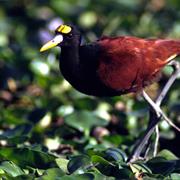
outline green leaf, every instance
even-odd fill
[[[32,175],[21,175],[16,177],[16,180],[34,180],[35,178],[35,176],[31,174]],[[9,180],[9,179],[8,178],[8,180]]]
[[[25,123],[26,121],[22,118],[19,117],[20,115],[19,116],[20,112],[19,114],[17,109],[16,111],[11,109],[5,108],[7,109],[3,109],[2,114],[1,114],[6,123],[9,124],[20,125]]]
[[[0,178],[3,180],[14,180],[15,178],[11,176],[6,173],[2,174],[0,174]],[[17,180],[17,177],[16,178]]]
[[[126,138],[116,134],[117,135],[113,135],[109,136],[110,135],[103,136],[103,140],[107,141],[108,142],[117,146],[118,146],[124,142],[125,140],[126,142]]]
[[[83,155],[80,155],[72,157],[70,161],[69,162],[67,168],[68,166],[68,170],[71,174],[72,173],[74,172],[80,168],[85,169],[87,165],[88,167],[90,164],[90,158],[87,156]]]
[[[94,175],[94,179],[92,180],[115,180],[115,177],[108,177],[102,174],[97,172],[92,172],[94,173],[90,172]]]
[[[55,157],[55,156],[49,154],[39,150],[34,150],[30,148],[14,148],[4,147],[0,149],[0,156],[4,159],[12,161],[21,166],[30,166],[39,168],[43,168],[42,169],[50,166],[51,163],[54,163]]]
[[[173,180],[179,180],[180,178],[180,174],[176,173],[173,173],[169,175],[170,176],[164,179],[166,180],[170,179]]]
[[[143,162],[138,162],[131,164],[131,166],[132,168],[130,169],[134,168],[132,169],[137,170],[137,172],[149,173],[153,173],[152,172]]]
[[[92,161],[95,167],[103,174],[107,176],[110,176],[123,179],[128,179],[132,176],[133,176],[132,172],[129,169],[125,168],[121,168],[120,170],[119,166],[116,165],[108,161],[102,157],[101,156],[93,155],[91,158]]]
[[[119,149],[117,148],[108,148],[110,149],[106,150],[106,154],[110,157],[112,157],[115,161],[122,162],[120,161],[125,162],[127,159],[127,157],[125,153]]]
[[[32,125],[28,124],[23,124],[25,125],[20,125],[15,127],[14,129],[10,129],[1,134],[0,137],[1,140],[6,140],[11,144],[17,144],[25,142],[29,137],[29,135],[32,129]]]
[[[24,142],[29,140],[29,136],[23,135],[21,136],[12,137],[6,138],[1,138],[7,141],[10,145],[15,145],[24,143]]]
[[[65,173],[69,173],[68,170],[67,166],[69,161],[69,160],[61,158],[57,158],[56,160],[55,158],[56,163],[60,169],[62,169]]]
[[[85,109],[84,110],[92,111],[96,109],[98,105],[96,101],[93,99],[87,96],[87,97],[80,98],[78,99],[73,103],[74,107],[76,107],[78,109],[83,109],[81,110]]]
[[[10,138],[19,136],[28,135],[30,132],[32,128],[32,125],[28,124],[23,124],[25,125],[20,125],[15,127],[14,129],[10,129],[6,131],[0,135],[0,139],[7,138],[7,139]]]
[[[70,175],[66,175],[59,179],[60,180],[93,180],[94,177],[93,174],[89,173],[86,173],[82,174],[75,175],[75,174]]]
[[[163,157],[168,160],[177,160],[178,158],[178,157],[174,155],[171,151],[165,149],[161,151],[157,154],[158,155],[156,156]]]
[[[91,161],[94,163],[99,163],[105,165],[110,165],[115,166],[113,164],[109,162],[105,159],[102,157],[97,155],[93,155],[91,158]]]
[[[113,177],[108,177],[102,174],[95,172],[88,172],[90,173],[86,173],[78,175],[73,174],[68,176],[68,175],[63,176],[60,180],[77,180],[75,179],[80,180],[115,180],[115,178]]]
[[[90,130],[93,126],[103,126],[107,125],[108,122],[98,117],[92,113],[88,111],[77,111],[79,112],[75,112],[69,115],[65,116],[65,123],[70,126],[76,129],[77,129],[82,132],[88,132],[88,135]]]
[[[152,159],[147,162],[147,166],[151,169],[154,174],[161,174],[165,176],[166,176],[175,171],[175,170],[179,170],[180,168],[180,160],[166,160],[165,158],[161,157],[156,157]]]
[[[47,169],[46,172],[45,170],[43,174],[40,178],[36,178],[36,180],[48,180],[53,179],[51,180],[61,179],[59,178],[65,175],[65,174],[61,169],[57,168],[49,168],[51,169]]]
[[[91,158],[92,161],[95,167],[103,174],[107,176],[113,176],[113,174],[115,171],[115,169],[117,169],[113,163],[109,162],[105,159],[102,157],[97,155],[93,155]]]
[[[21,168],[17,166],[17,165],[10,161],[5,161],[0,164],[0,169],[1,169],[8,174],[13,177],[19,176],[20,175],[24,175],[25,174],[23,170],[21,170]]]

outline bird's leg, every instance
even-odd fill
[[[128,160],[128,162],[131,162],[139,158],[141,153],[155,129],[156,127],[156,131],[158,131],[158,127],[157,125],[159,122],[161,118],[162,115],[163,117],[168,123],[179,131],[180,131],[180,129],[170,121],[162,111],[160,108],[162,101],[170,88],[180,72],[180,68],[179,63],[175,61],[171,61],[171,65],[174,67],[174,71],[165,86],[156,100],[155,104],[148,95],[143,90],[143,95],[145,99],[150,105],[151,107],[149,124],[146,131],[145,132],[144,136],[141,138],[135,147],[132,153],[132,154]],[[156,139],[155,146],[154,155],[156,155],[159,138],[159,134],[158,132]]]
[[[157,124],[155,127],[155,135],[156,133],[155,140],[153,150],[153,157],[156,157],[158,151],[159,139],[160,135],[159,130],[159,128]],[[148,143],[144,154],[144,160],[146,158],[148,154],[150,149],[150,145],[148,145],[152,143]]]
[[[146,93],[143,89],[142,94],[144,98],[148,103],[152,109],[156,114],[157,117],[163,116],[162,117],[169,125],[173,127],[180,132],[180,128],[177,127],[165,114],[161,109],[159,105],[158,105],[149,97],[147,93]]]
[[[158,149],[159,140],[160,134],[158,124],[157,124],[155,128],[155,132],[156,136],[155,139],[154,148],[152,149],[154,149],[153,153],[153,157],[155,157],[157,155]]]
[[[162,101],[166,95],[173,83],[176,79],[177,77],[180,73],[180,66],[178,62],[176,61],[172,61],[170,65],[173,66],[174,70],[173,74],[171,76],[166,84],[158,97],[155,102],[155,103],[151,100],[145,92],[143,92],[143,95],[146,100],[154,110],[156,113],[158,118],[159,112],[165,120],[173,127],[180,132],[180,128],[177,127],[163,112],[160,108]],[[153,156],[156,156],[157,152],[158,145],[159,139],[159,132],[158,125],[156,125],[156,138],[154,148]]]
[[[157,98],[155,102],[156,102],[156,104],[160,106],[162,102],[162,101],[166,95],[172,85],[176,79],[177,77],[180,73],[180,63],[176,61],[171,61],[168,65],[172,66],[174,70],[174,71],[166,84],[161,92]]]
[[[157,125],[161,118],[161,113],[158,111],[154,111],[155,108],[156,110],[156,106],[155,104],[151,99],[145,92],[144,90],[142,93],[142,96],[143,94],[145,100],[149,102],[148,103],[152,106],[151,107],[153,106],[154,107],[150,109],[150,117],[148,126],[143,136],[139,140],[133,150],[132,154],[128,160],[128,162],[132,162],[140,158],[140,156],[147,143],[155,129],[156,125]]]
[[[173,73],[166,84],[161,92],[157,98],[155,102],[156,104],[160,106],[162,102],[162,101],[166,95],[169,89],[172,85],[174,81],[175,81],[178,74],[180,74],[180,66],[179,62],[175,61],[172,61],[168,64],[173,67],[174,72]],[[157,124],[156,126],[156,130],[155,128],[156,136],[154,146],[154,150],[153,154],[154,158],[157,154],[157,153],[159,138],[159,128]]]

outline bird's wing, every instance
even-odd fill
[[[102,52],[99,59],[99,63],[98,72],[99,76],[104,83],[108,86],[114,89],[121,91],[132,90],[132,88],[136,89],[137,85],[138,86],[140,87],[139,83],[140,83],[142,66],[143,60],[143,56],[144,40],[142,40],[137,38],[129,37],[120,37],[116,38],[107,38],[103,40],[99,41],[100,47],[101,45]]]
[[[125,89],[132,88],[132,86],[141,88],[152,82],[152,80],[156,79],[161,69],[180,52],[180,41],[167,40],[149,39],[142,39],[134,37],[127,37],[110,38],[106,38],[98,42],[102,49],[102,53],[99,59],[99,64],[98,73],[100,77],[105,84],[115,89],[121,89],[119,90]]]

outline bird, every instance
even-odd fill
[[[123,36],[113,37],[103,36],[96,41],[85,44],[81,44],[81,33],[75,25],[63,24],[56,28],[54,38],[41,47],[40,52],[43,52],[57,46],[61,48],[61,52],[59,60],[60,68],[62,74],[67,81],[77,90],[87,95],[101,97],[110,97],[124,95],[124,94],[141,92],[143,89],[159,79],[162,69],[168,64],[177,56],[180,54],[180,40],[166,39],[147,39],[131,36]]]
[[[116,96],[133,92],[138,92],[158,78],[160,72],[164,66],[180,53],[180,41],[174,40],[150,39],[143,39],[129,36],[113,37],[104,37],[92,43],[81,45],[81,34],[75,26],[62,25],[55,30],[56,34],[55,38],[43,46],[40,50],[42,52],[56,46],[61,46],[60,65],[61,71],[64,77],[74,88],[83,93],[89,95],[102,97]]]

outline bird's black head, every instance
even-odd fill
[[[53,47],[58,46],[62,47],[63,46],[70,47],[75,45],[79,45],[80,44],[81,36],[79,31],[75,26],[69,25],[60,25],[55,31],[55,37],[44,45],[42,47],[40,50],[40,52],[45,51]]]

